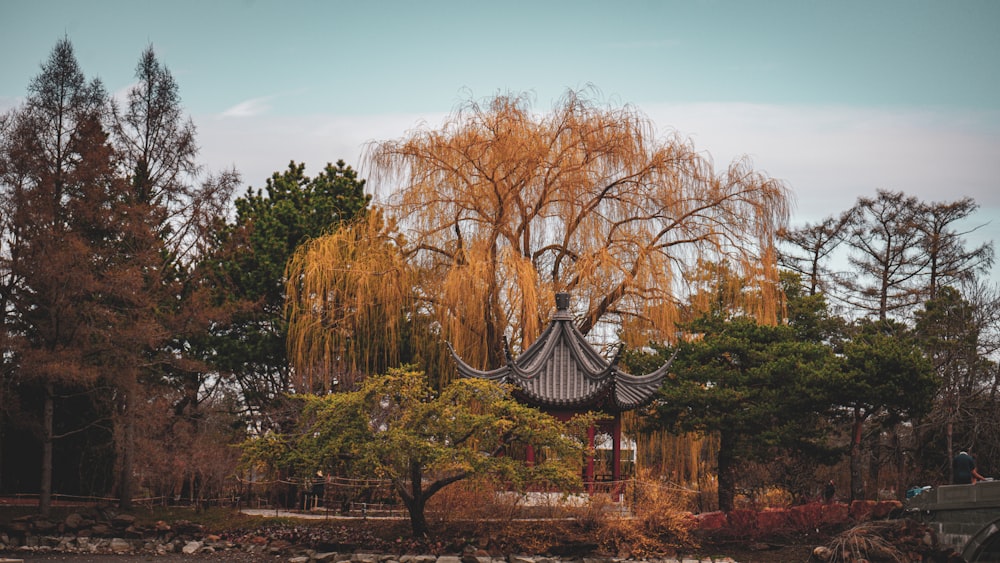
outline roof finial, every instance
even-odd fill
[[[555,295],[556,301],[556,308],[561,311],[569,309],[570,296],[568,292],[560,292]]]

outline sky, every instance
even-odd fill
[[[417,127],[437,127],[461,102],[486,100],[499,94],[529,94],[538,113],[550,111],[568,91],[586,91],[604,107],[633,106],[648,117],[662,136],[680,134],[722,169],[736,158],[748,158],[754,168],[785,182],[793,195],[792,227],[838,214],[879,189],[901,191],[931,203],[974,197],[981,209],[965,224],[971,245],[1000,240],[1000,0],[614,0],[516,0],[481,2],[470,0],[283,0],[0,0],[0,112],[17,106],[59,39],[68,37],[87,78],[100,78],[109,91],[121,94],[132,85],[140,54],[150,45],[178,82],[183,105],[198,129],[201,162],[209,172],[236,168],[246,185],[258,187],[292,160],[306,164],[308,175],[341,158],[366,176],[362,153],[367,143],[398,139]],[[992,279],[1000,282],[1000,266],[994,266]]]

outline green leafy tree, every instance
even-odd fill
[[[305,165],[291,162],[285,172],[272,174],[263,190],[249,188],[246,194],[235,202],[237,215],[234,223],[223,228],[220,233],[220,252],[213,258],[219,271],[227,280],[225,298],[246,304],[228,325],[217,330],[213,345],[220,352],[217,358],[229,373],[233,373],[253,420],[263,423],[266,428],[280,421],[272,420],[274,407],[292,388],[286,345],[288,327],[284,317],[285,305],[285,267],[297,247],[306,241],[327,234],[346,222],[365,212],[371,196],[364,192],[365,183],[352,168],[340,160],[334,165],[328,164],[319,175],[311,178],[304,174]]]
[[[829,347],[821,343],[802,339],[793,327],[786,325],[768,326],[746,317],[727,318],[724,314],[715,313],[703,316],[684,326],[685,334],[677,352],[673,373],[664,383],[657,398],[652,423],[675,432],[717,433],[718,437],[718,503],[721,510],[733,510],[737,483],[736,468],[740,462],[768,458],[778,450],[817,451],[825,448],[821,414],[828,405],[821,382],[837,369],[837,361]]]
[[[850,454],[851,500],[866,498],[862,471],[862,446],[866,425],[875,419],[889,426],[900,421],[920,417],[928,412],[938,388],[938,378],[910,331],[900,324],[890,321],[875,321],[861,320],[855,327],[850,339],[843,346],[844,369],[828,382],[833,386],[829,390],[831,396],[851,425]]]
[[[430,531],[424,512],[428,499],[448,485],[471,477],[492,475],[516,487],[529,483],[543,483],[566,488],[580,486],[579,468],[584,449],[581,440],[573,439],[566,425],[548,415],[515,401],[505,389],[485,380],[461,379],[452,383],[437,394],[430,389],[423,374],[406,368],[367,378],[358,390],[319,396],[300,396],[305,405],[296,429],[286,434],[270,433],[244,443],[245,463],[273,474],[284,468],[302,479],[332,469],[389,480],[407,508],[414,536],[424,536]],[[515,441],[548,450],[545,460],[532,466],[502,452]]]

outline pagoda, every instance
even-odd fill
[[[491,370],[478,370],[467,364],[452,350],[459,376],[485,379],[512,386],[515,399],[564,421],[579,413],[598,412],[609,416],[589,428],[588,437],[592,452],[598,431],[611,435],[612,440],[611,474],[603,476],[617,486],[621,479],[621,421],[622,413],[650,403],[669,369],[673,358],[654,372],[635,377],[618,368],[621,347],[610,362],[594,350],[576,326],[569,308],[570,294],[559,292],[556,296],[556,312],[548,325],[535,342],[515,359],[505,340],[505,365]],[[583,478],[588,490],[592,490],[596,480],[594,459],[592,455],[586,459]],[[526,455],[528,463],[534,462],[534,450],[528,445]]]

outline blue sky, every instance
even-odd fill
[[[0,0],[0,111],[16,105],[58,39],[68,36],[87,77],[99,77],[113,93],[129,87],[139,55],[150,43],[178,81],[183,102],[198,128],[202,161],[210,171],[236,167],[246,183],[259,187],[272,172],[284,169],[289,160],[306,163],[310,172],[340,158],[364,172],[361,159],[364,142],[398,138],[421,123],[434,127],[460,102],[509,92],[533,94],[537,111],[547,111],[567,89],[595,88],[606,105],[632,104],[653,120],[661,134],[680,133],[721,166],[744,155],[759,169],[786,182],[795,196],[793,223],[816,220],[849,208],[859,196],[872,196],[878,188],[900,190],[931,202],[973,196],[982,207],[969,227],[990,223],[975,233],[974,240],[1000,240],[1000,0],[844,0],[534,1],[478,2],[469,1],[209,0]]]

